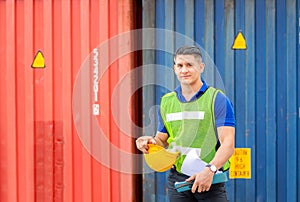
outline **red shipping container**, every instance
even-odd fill
[[[1,63],[0,84],[0,154],[1,158],[0,171],[0,201],[23,201],[27,202],[38,201],[117,201],[139,201],[141,197],[141,188],[139,178],[134,172],[136,163],[133,158],[128,161],[126,165],[131,172],[124,172],[102,162],[93,155],[93,146],[100,144],[93,142],[94,132],[92,125],[95,118],[90,109],[89,114],[82,113],[79,119],[74,112],[74,102],[82,106],[81,111],[85,112],[85,103],[89,103],[94,91],[92,86],[88,89],[74,90],[76,83],[80,87],[86,86],[77,79],[93,54],[93,50],[101,50],[100,45],[113,38],[140,26],[141,10],[141,3],[129,0],[111,1],[107,0],[93,1],[80,0],[70,1],[49,1],[45,0],[33,1],[26,0],[22,1],[0,1],[0,59]],[[129,128],[131,135],[125,134],[121,129],[123,123],[114,120],[113,110],[120,112],[124,103],[120,100],[116,106],[112,106],[112,97],[122,78],[138,65],[138,54],[134,52],[129,52],[109,65],[105,72],[99,66],[101,77],[98,81],[98,115],[96,119],[109,143],[107,152],[101,154],[111,162],[115,161],[122,168],[122,153],[136,153],[133,135],[135,131]],[[133,120],[138,120],[140,106],[133,91],[133,86],[127,86],[132,97],[126,109]],[[119,51],[117,47],[122,47],[124,42],[120,41],[117,45],[110,47],[108,57]],[[83,137],[89,138],[90,148],[85,147]],[[79,131],[77,124],[86,125],[80,129],[90,129],[90,131]],[[120,152],[119,157],[112,153],[116,147]],[[92,77],[82,77],[92,80],[93,71],[87,71]],[[80,100],[73,100],[79,96],[73,93],[81,93]],[[99,54],[100,60],[106,60]],[[85,136],[81,133],[90,134]]]

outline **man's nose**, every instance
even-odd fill
[[[187,72],[188,71],[188,67],[185,65],[183,65],[181,69],[181,72]]]

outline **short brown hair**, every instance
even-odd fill
[[[202,57],[202,54],[199,48],[195,46],[185,46],[178,48],[174,56],[174,61],[178,55],[192,55],[197,59],[198,57],[201,61]]]

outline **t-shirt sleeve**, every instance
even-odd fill
[[[157,121],[158,119],[157,130],[158,132],[167,133],[167,131],[165,127],[161,116],[160,109],[160,107],[157,113]]]
[[[215,101],[214,110],[215,115],[216,127],[225,126],[230,126],[235,127],[235,121],[233,105],[232,104],[228,97],[227,98],[224,94],[219,92],[216,97]]]

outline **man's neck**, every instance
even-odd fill
[[[197,92],[199,91],[203,84],[203,82],[201,81],[197,82],[196,84],[192,85],[181,85],[181,92],[183,96],[184,96],[187,101],[189,101],[196,93]]]

